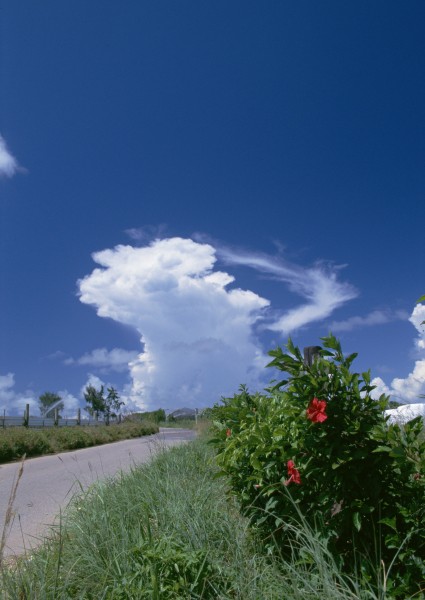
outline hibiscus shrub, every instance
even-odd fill
[[[277,540],[283,553],[293,551],[294,543],[289,538],[291,528],[286,525],[300,519],[300,515],[322,536],[342,569],[351,570],[355,561],[364,576],[375,576],[373,569],[384,569],[387,589],[396,598],[405,598],[425,585],[425,443],[422,435],[423,423],[420,417],[403,426],[389,423],[383,413],[389,400],[384,394],[377,401],[371,397],[370,373],[352,373],[350,367],[357,354],[344,357],[338,340],[328,335],[313,365],[306,365],[299,349],[289,341],[286,352],[279,348],[268,353],[274,358],[269,365],[286,372],[287,378],[260,394],[251,395],[244,386],[233,398],[225,399],[213,409],[213,429],[219,465],[230,481],[243,506],[268,537]]]

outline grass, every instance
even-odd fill
[[[31,457],[88,447],[155,433],[159,430],[157,425],[149,422],[125,422],[120,424],[112,424],[108,426],[83,426],[34,429],[29,429],[22,427],[0,429],[0,464],[20,459],[24,456]]]
[[[160,452],[151,463],[134,468],[132,472],[94,486],[72,503],[62,520],[61,525],[41,548],[3,571],[0,581],[0,597],[5,600],[67,600],[75,598],[90,600],[185,599],[287,600],[384,600],[384,592],[377,595],[354,578],[351,582],[341,575],[321,541],[302,522],[296,526],[298,543],[306,559],[302,561],[283,561],[278,552],[268,557],[260,541],[229,495],[226,480],[217,476],[212,450],[202,437],[189,444]]]

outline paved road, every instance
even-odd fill
[[[13,507],[13,520],[8,529],[5,556],[21,553],[40,543],[43,533],[47,533],[56,516],[63,510],[74,495],[79,493],[97,480],[113,476],[120,471],[128,471],[135,464],[147,462],[158,449],[189,441],[196,436],[192,430],[176,429],[161,429],[159,434],[80,450],[26,460]],[[0,536],[5,522],[6,511],[14,479],[19,471],[20,463],[0,465]]]

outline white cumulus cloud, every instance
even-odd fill
[[[419,352],[424,351],[425,349],[425,323],[423,323],[425,320],[425,305],[421,304],[417,304],[414,309],[411,316],[410,316],[409,320],[414,326],[418,332],[419,335],[415,341],[415,344]]]
[[[39,415],[37,400],[34,393],[30,390],[23,392],[16,392],[15,387],[15,378],[13,373],[9,373],[5,375],[0,375],[0,411],[8,416],[23,415],[27,403],[30,405],[30,413]]]
[[[14,377],[14,373],[9,373],[5,375],[0,375],[0,409],[3,410],[7,407],[7,403],[11,401],[14,397],[14,393],[13,388],[15,384]]]
[[[233,394],[242,382],[257,388],[267,361],[253,333],[253,328],[270,302],[253,292],[239,289],[227,289],[234,280],[228,273],[213,270],[216,262],[215,250],[211,245],[198,243],[190,239],[172,238],[155,241],[145,247],[121,246],[95,253],[92,258],[101,266],[79,282],[81,302],[97,307],[98,316],[108,317],[135,328],[140,333],[143,350],[130,364],[132,387],[129,398],[141,408],[188,406],[204,406],[219,400],[222,395]]]
[[[19,167],[17,161],[8,149],[4,139],[0,134],[0,176],[12,177],[15,174]]]
[[[99,266],[79,282],[80,301],[96,307],[98,316],[110,318],[135,328],[140,335],[143,350],[129,361],[131,385],[127,398],[141,408],[189,406],[204,406],[219,400],[221,396],[233,394],[243,382],[253,389],[262,388],[269,375],[263,368],[268,361],[256,336],[257,325],[285,334],[308,323],[328,317],[336,308],[358,294],[350,284],[338,282],[336,268],[319,265],[306,269],[268,255],[234,250],[202,241],[176,237],[156,240],[142,247],[122,245],[95,253],[92,257]],[[293,292],[305,300],[301,305],[285,313],[268,310],[271,302],[252,291],[237,289],[233,275],[216,268],[218,260],[229,266],[246,266],[283,283]],[[85,356],[86,364],[94,364],[97,359],[101,362],[104,350]]]
[[[414,326],[419,334],[415,341],[415,344],[419,357],[415,362],[413,370],[404,378],[394,378],[388,386],[380,377],[372,379],[372,384],[377,386],[373,396],[377,397],[383,393],[391,396],[395,400],[401,403],[417,403],[421,402],[420,396],[425,395],[425,339],[424,326],[420,324],[425,318],[425,306],[418,303],[415,307],[409,320]]]

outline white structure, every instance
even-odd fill
[[[394,409],[389,409],[385,411],[385,415],[390,416],[389,423],[405,423],[419,416],[422,416],[425,423],[425,403],[413,403],[411,404],[402,405]]]

